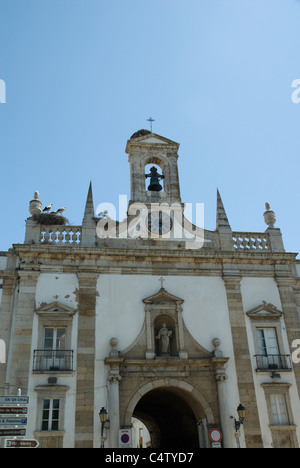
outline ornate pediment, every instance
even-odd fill
[[[279,310],[272,304],[262,300],[262,304],[255,308],[247,312],[246,314],[249,318],[257,320],[278,320],[283,314],[283,312]]]
[[[49,316],[53,317],[55,316],[64,317],[68,316],[69,317],[73,316],[77,311],[77,310],[70,307],[57,301],[56,301],[49,304],[47,304],[43,303],[40,307],[36,309],[36,313],[39,315],[44,316]]]
[[[129,153],[132,146],[148,145],[152,146],[153,145],[161,146],[159,145],[166,145],[179,148],[179,143],[159,135],[146,130],[141,130],[132,135],[132,137],[128,141],[126,147],[126,152]]]
[[[161,288],[158,293],[155,294],[144,299],[143,298],[143,303],[148,304],[170,303],[183,304],[184,300],[169,293],[163,288]]]

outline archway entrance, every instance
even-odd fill
[[[195,415],[185,396],[185,392],[174,387],[161,387],[150,391],[143,396],[138,402],[132,415],[143,422],[149,431],[151,438],[151,448],[158,448],[169,449],[175,451],[182,449],[186,450],[199,448],[199,441],[197,423]]]

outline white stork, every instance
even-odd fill
[[[49,212],[50,211],[53,204],[52,202],[51,204],[50,204],[44,208],[43,212]]]
[[[66,207],[64,207],[57,210],[57,211],[52,214],[56,214],[55,215],[63,213],[66,209]]]

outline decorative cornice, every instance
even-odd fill
[[[255,308],[250,310],[251,311],[246,312],[246,315],[250,318],[256,320],[278,320],[283,314],[283,312],[279,310],[272,304],[262,300],[262,304]]]
[[[72,316],[76,314],[77,310],[72,308],[57,301],[56,301],[49,304],[44,304],[35,310],[35,311],[38,315],[47,316],[61,316],[59,317],[66,316]]]
[[[161,288],[158,293],[155,294],[144,299],[143,298],[143,303],[147,304],[164,303],[170,302],[178,304],[183,304],[184,300],[169,293],[163,288]]]

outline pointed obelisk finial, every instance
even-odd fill
[[[92,186],[92,182],[90,182],[89,188],[85,209],[83,220],[83,224],[88,223],[94,218],[94,208],[93,197]]]
[[[217,190],[217,204],[216,223],[216,227],[217,231],[231,231],[231,229],[226,213],[220,194],[218,188]]]

